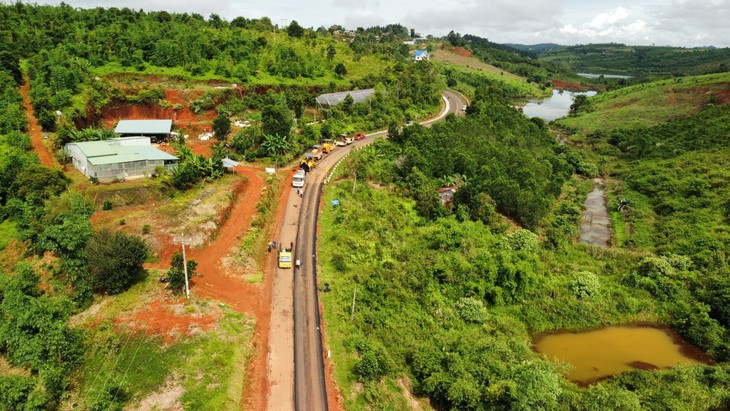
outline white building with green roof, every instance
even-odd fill
[[[70,143],[65,146],[66,153],[70,156],[75,167],[85,176],[89,178],[94,178],[101,182],[147,177],[155,173],[157,167],[173,168],[177,166],[178,158],[170,154],[151,146],[150,137],[131,137],[129,138],[115,138],[111,140]]]
[[[166,119],[160,120],[158,119],[152,119],[148,120],[119,120],[114,132],[122,137],[141,136],[151,137],[153,142],[166,141],[170,136],[172,129],[172,119]]]

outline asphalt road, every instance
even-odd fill
[[[316,267],[317,251],[317,221],[325,179],[329,170],[353,149],[371,144],[375,137],[385,136],[387,132],[383,131],[368,135],[366,139],[354,143],[346,147],[339,147],[318,162],[317,167],[307,174],[299,217],[294,260],[300,262],[300,268],[294,268],[294,294],[293,305],[294,327],[294,359],[295,365],[294,388],[295,409],[299,411],[328,410],[326,386],[324,371],[324,360],[320,324]],[[437,117],[421,123],[426,126],[442,119],[449,113],[460,113],[463,105],[467,104],[466,98],[452,91],[444,91],[445,110]]]

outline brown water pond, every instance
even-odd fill
[[[621,372],[633,369],[643,369],[647,370],[667,368],[682,364],[692,365],[709,363],[709,359],[697,348],[685,342],[672,330],[650,326],[613,326],[596,330],[578,333],[570,332],[543,335],[535,341],[535,349],[540,353],[545,353],[550,360],[568,363],[573,367],[567,375],[567,378],[581,385],[586,385],[605,379]]]

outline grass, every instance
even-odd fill
[[[327,346],[324,348],[330,350],[332,361],[335,365],[333,373],[337,384],[344,393],[352,393],[356,391],[355,387],[359,384],[352,370],[359,359],[355,353],[353,347],[348,347],[349,336],[360,333],[350,322],[350,306],[339,303],[343,301],[352,301],[353,285],[346,284],[336,275],[337,271],[333,266],[331,258],[318,258],[318,274],[320,284],[331,283],[331,292],[320,294],[324,311],[323,321],[326,322]],[[326,207],[325,211],[321,213],[319,223],[321,227],[336,227],[336,216],[331,207]],[[331,241],[319,241],[319,255],[329,255],[339,250],[339,245]],[[362,409],[364,405],[359,397],[360,402],[356,402],[349,396],[345,396],[345,409]],[[328,189],[325,193],[323,204],[329,204],[335,197],[335,189]],[[351,185],[350,181],[344,181],[338,184]],[[354,313],[357,315],[357,306]]]
[[[675,119],[687,117],[696,113],[708,104],[710,97],[706,92],[713,90],[719,91],[730,82],[730,72],[693,77],[664,80],[652,83],[637,85],[599,94],[591,99],[591,111],[582,113],[577,117],[568,117],[555,121],[560,126],[587,134],[619,128],[628,129],[651,127]]]
[[[10,241],[11,241],[17,237],[17,227],[15,223],[8,220],[0,222],[0,251],[5,249]]]
[[[85,325],[86,352],[81,370],[76,377],[77,392],[73,395],[76,407],[83,407],[102,398],[101,392],[115,386],[121,387],[128,404],[137,403],[151,393],[163,391],[166,383],[174,382],[180,384],[184,390],[181,401],[186,409],[240,410],[240,397],[245,379],[243,367],[252,352],[252,321],[222,305],[216,308],[223,311],[216,328],[166,344],[160,337],[122,331],[114,320],[120,313],[127,312],[138,306],[140,301],[148,301],[156,292],[157,284],[153,275],[149,279],[136,285],[127,292],[116,297],[105,297],[108,301],[87,323],[101,322],[95,326]],[[186,304],[195,306],[193,311],[210,312],[213,303],[192,300]]]
[[[505,84],[510,89],[515,91],[519,96],[527,98],[532,97],[549,96],[552,90],[548,89],[543,89],[538,85],[534,83],[528,83],[526,78],[511,73],[504,70],[483,62],[475,57],[468,57],[460,55],[448,50],[434,50],[431,55],[431,60],[440,72],[455,72],[453,76],[457,78],[474,76],[482,77]],[[474,87],[463,80],[458,82],[456,89],[470,96],[474,96]]]
[[[195,188],[182,192],[177,192],[156,209],[160,216],[171,225],[180,224],[183,229],[193,231],[205,224],[213,221],[217,223],[218,212],[227,206],[230,202],[229,194],[240,181],[241,177],[229,174],[210,183],[202,184]]]

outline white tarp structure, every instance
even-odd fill
[[[366,89],[362,90],[355,90],[342,92],[322,94],[316,98],[317,103],[323,107],[331,107],[336,105],[340,103],[345,99],[348,94],[352,97],[355,103],[358,103],[366,101],[368,97],[372,95],[376,91],[373,89]]]

